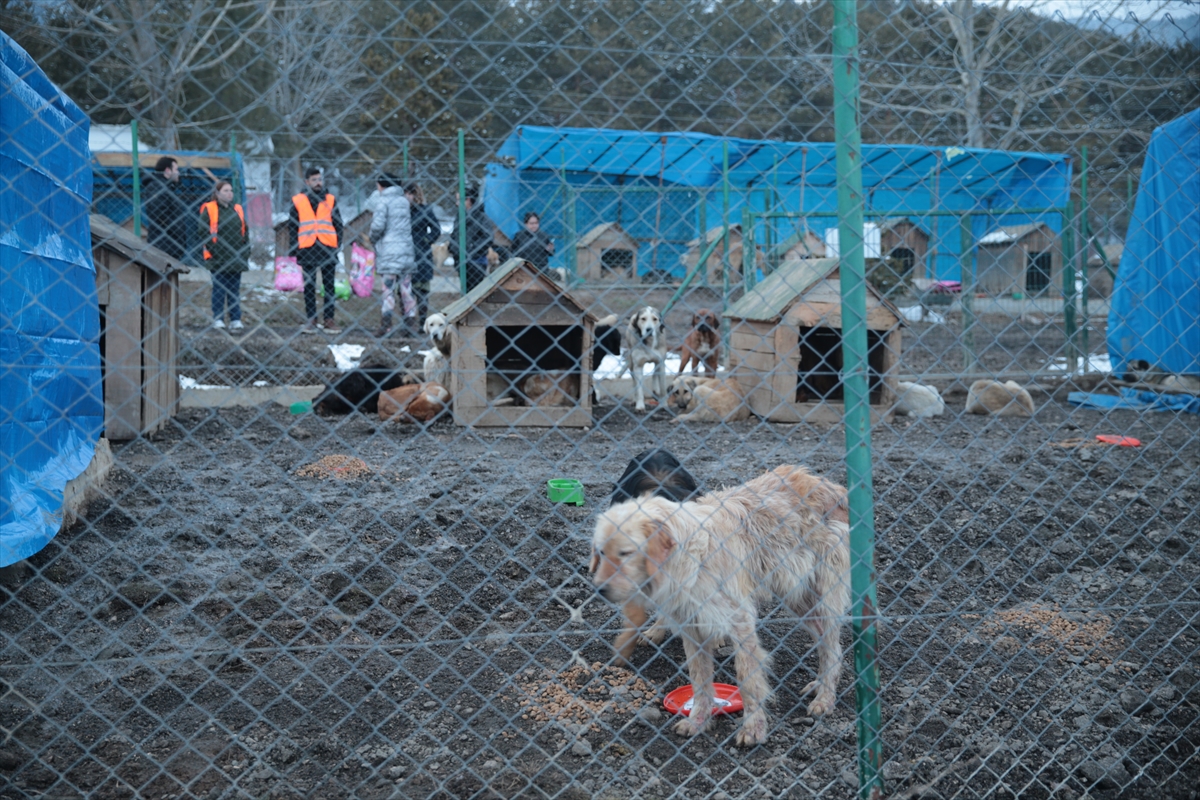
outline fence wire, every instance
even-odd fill
[[[0,798],[23,797],[858,797],[860,780],[849,609],[831,626],[845,648],[835,700],[824,715],[804,687],[821,676],[820,624],[803,613],[848,591],[836,486],[753,482],[784,464],[847,483],[830,2],[543,0],[432,2],[10,0],[4,4],[4,280],[5,489],[0,578]],[[1167,213],[1155,226],[1135,221],[1135,196],[1195,210],[1195,180],[1149,182],[1151,134],[1200,104],[1200,15],[1186,2],[879,2],[859,3],[870,423],[886,797],[1195,798],[1200,779],[1199,421],[1194,224]],[[697,480],[697,505],[634,500],[672,540],[611,539],[613,492],[634,457],[665,449]],[[40,550],[18,539],[77,440],[54,432],[62,416],[98,435],[92,489]],[[747,707],[685,737],[665,699],[697,678],[687,661],[694,642],[714,657],[716,682],[740,686]],[[636,582],[668,629],[660,640],[633,638],[623,662],[613,646],[639,608],[620,606]],[[757,599],[763,673],[742,628],[696,627],[720,609],[755,607],[747,586],[777,590]],[[1132,308],[1119,299],[1135,234],[1146,275]],[[783,537],[783,554],[737,559],[739,536]],[[648,349],[662,361],[664,381],[628,362]],[[320,224],[324,194],[334,195],[336,244]],[[725,515],[748,492],[748,523]],[[772,700],[756,709],[764,675]]]

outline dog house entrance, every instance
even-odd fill
[[[485,333],[487,384],[487,400],[491,402],[506,396],[517,396],[520,383],[524,378],[535,373],[555,371],[579,373],[581,368],[583,327],[576,326],[489,326]]]
[[[842,336],[839,330],[827,328],[800,327],[799,332],[800,359],[795,402],[844,401],[842,378]],[[876,405],[882,402],[886,333],[867,330],[868,356],[869,402]]]
[[[634,251],[621,248],[608,248],[601,251],[600,261],[602,273],[617,274],[631,277],[634,263]]]
[[[1052,260],[1052,253],[1047,252],[1027,253],[1026,257],[1027,263],[1026,270],[1025,291],[1031,293],[1037,293],[1046,290],[1051,283]]]

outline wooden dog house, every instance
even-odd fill
[[[157,431],[177,412],[181,395],[176,366],[180,345],[178,330],[179,274],[190,270],[159,249],[148,244],[108,218],[94,214],[90,216],[91,237],[101,318],[100,344],[105,415],[105,436],[112,440],[128,440]]]
[[[576,268],[578,277],[585,281],[596,281],[632,279],[638,276],[637,263],[638,244],[616,223],[603,223],[594,227],[581,237],[576,246]]]
[[[806,228],[785,238],[772,248],[768,256],[768,261],[771,265],[776,266],[786,261],[819,258],[824,258],[826,254],[826,246],[824,241],[816,232]]]
[[[930,238],[929,233],[908,217],[894,217],[882,220],[879,224],[880,234],[880,249],[883,258],[892,259],[896,264],[898,274],[912,278],[924,278]]]
[[[1061,294],[1062,253],[1057,234],[1045,223],[1037,223],[997,228],[979,239],[977,251],[977,288],[992,295],[1022,294],[1026,296],[1047,295],[1056,296]]]
[[[680,258],[681,264],[689,271],[695,267],[704,248],[710,245],[715,240],[721,240],[714,249],[704,268],[705,279],[708,285],[718,286],[722,284],[722,263],[724,248],[724,226],[718,226],[707,231],[703,239],[694,239],[688,242],[688,249]],[[741,280],[743,258],[742,231],[740,223],[729,227],[730,273],[729,280],[732,285]],[[756,248],[756,264],[763,265],[765,256],[760,248]]]
[[[730,370],[744,391],[752,412],[774,422],[837,422],[843,419],[841,295],[838,258],[787,261],[723,313],[730,321]],[[869,383],[869,398],[873,421],[889,414],[896,395],[896,370],[901,344],[901,318],[898,310],[868,284],[867,308]]]
[[[449,389],[454,420],[458,425],[490,427],[529,426],[583,427],[592,425],[590,355],[593,348],[595,319],[571,294],[545,273],[521,259],[510,259],[491,273],[471,291],[444,309],[448,324],[453,328]],[[532,406],[505,403],[521,399],[520,382],[531,374],[565,373],[578,380],[577,394],[566,405]]]

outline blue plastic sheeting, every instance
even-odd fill
[[[618,130],[521,126],[499,147],[497,163],[489,164],[484,199],[489,216],[511,237],[526,211],[541,213],[543,228],[560,239],[556,261],[561,266],[563,242],[563,184],[588,191],[574,191],[578,237],[600,222],[618,222],[627,233],[644,244],[638,262],[649,266],[653,257],[649,244],[657,240],[668,252],[657,254],[658,268],[682,275],[678,259],[688,241],[699,237],[702,201],[704,228],[722,224],[722,142],[728,142],[731,193],[730,223],[740,225],[742,208],[809,214],[837,212],[835,144],[729,139],[698,133],[658,133]],[[868,222],[909,210],[914,223],[933,234],[928,278],[961,280],[959,219],[955,217],[922,215],[932,209],[974,212],[971,223],[975,239],[1000,227],[1044,220],[1056,233],[1063,228],[1060,213],[1012,214],[1005,210],[1063,208],[1069,196],[1071,165],[1067,156],[953,147],[864,144],[863,182]],[[819,234],[837,225],[835,216],[808,217],[807,226]],[[625,187],[655,188],[661,186],[696,190],[663,193],[661,205],[656,193],[620,191]],[[792,221],[777,223],[777,241],[792,232]],[[763,244],[765,229],[755,231],[756,241]]]
[[[1200,414],[1200,398],[1192,395],[1159,393],[1122,388],[1119,396],[1079,392],[1071,392],[1068,396],[1068,402],[1079,407],[1105,410],[1120,409],[1155,410],[1160,411],[1178,411],[1196,414]]]
[[[1112,294],[1107,337],[1110,359],[1117,376],[1131,372],[1130,361],[1144,360],[1157,370],[1177,374],[1200,375],[1200,108],[1155,130],[1149,143],[1133,213]]]
[[[64,487],[89,465],[103,424],[99,342],[100,326],[88,213],[93,188],[88,147],[89,120],[9,37],[0,32],[0,178],[0,310],[0,508],[0,567],[37,553],[60,529]]]

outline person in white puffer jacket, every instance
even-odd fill
[[[374,335],[381,338],[390,335],[395,329],[396,291],[400,292],[404,336],[417,336],[416,321],[417,305],[412,289],[412,279],[415,268],[414,247],[412,237],[410,204],[403,191],[400,180],[391,174],[382,173],[377,181],[377,189],[368,202],[373,214],[370,237],[375,249],[375,272],[383,281],[381,325]]]

